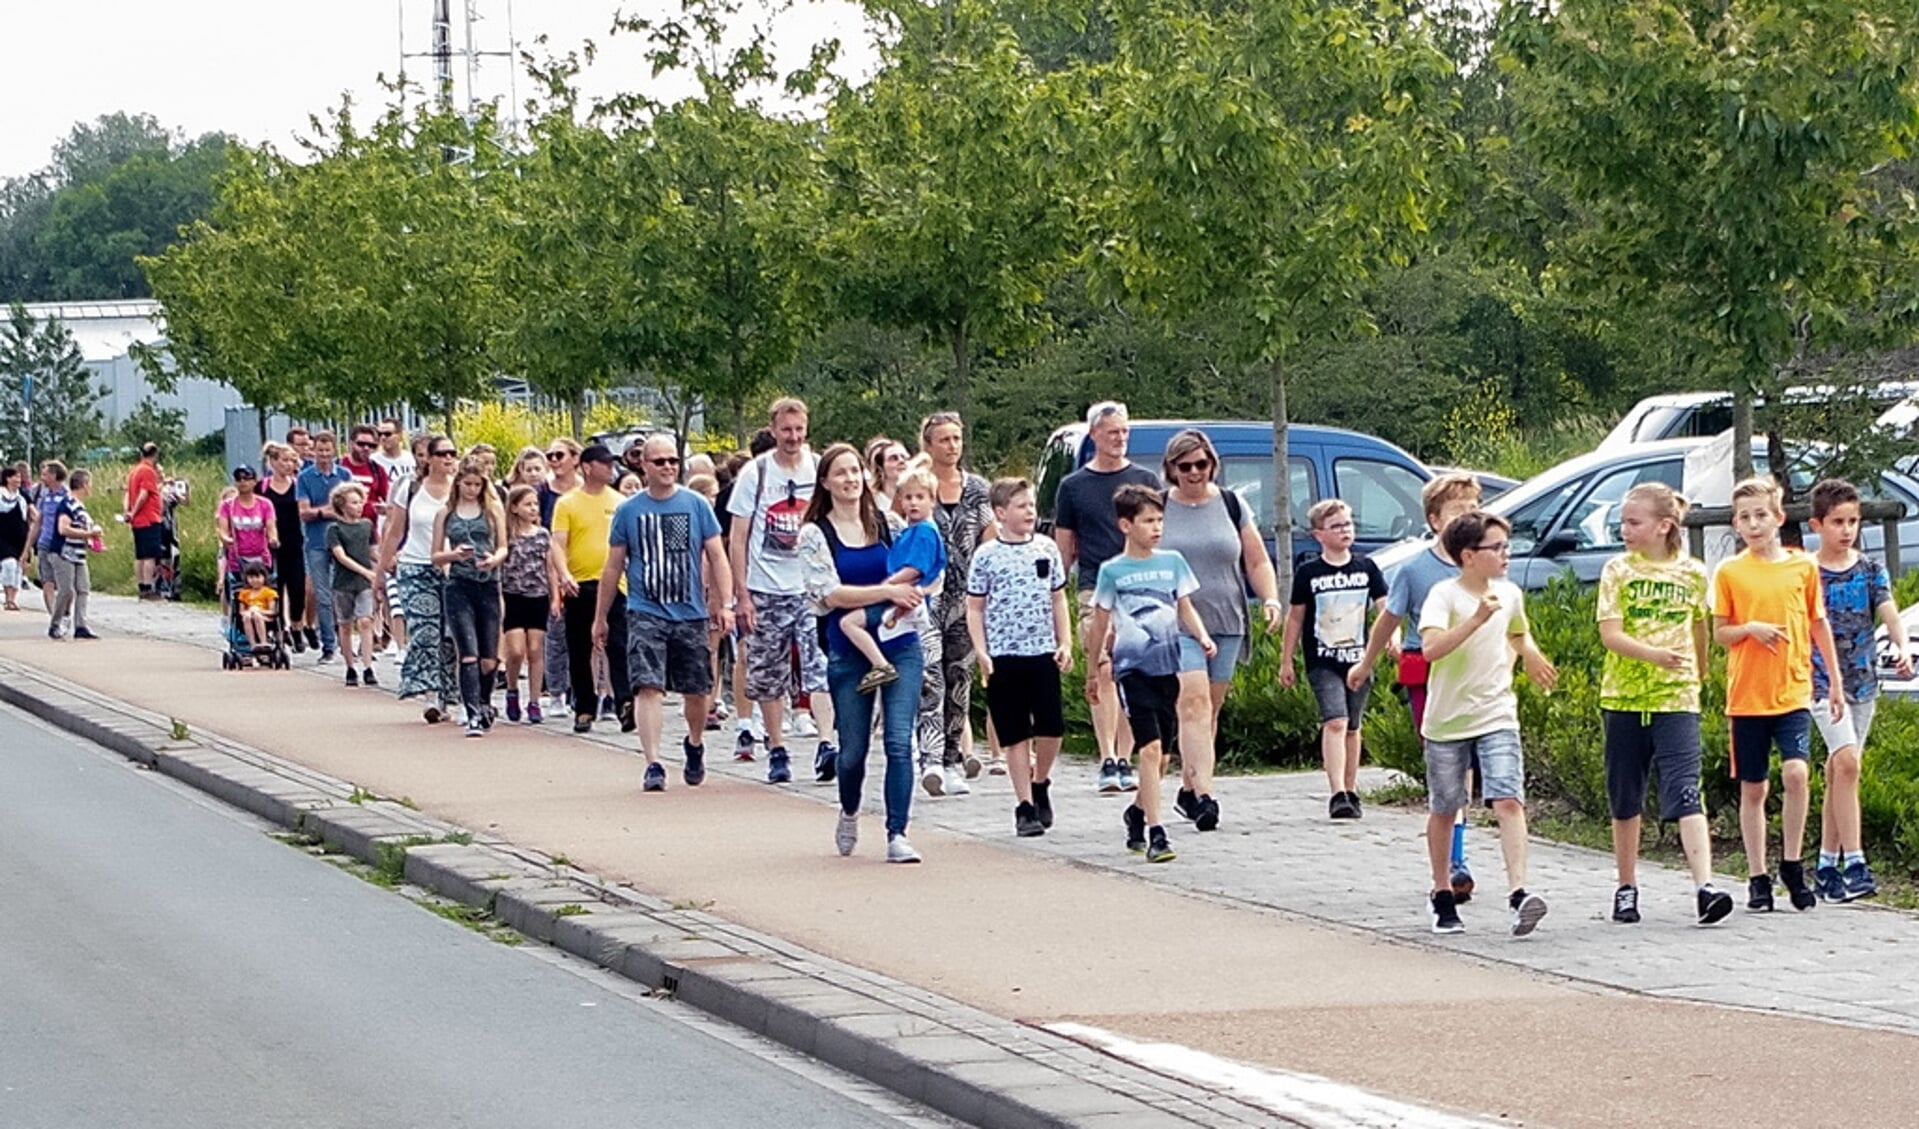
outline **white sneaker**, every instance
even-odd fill
[[[835,835],[835,844],[839,854],[843,857],[851,856],[857,845],[859,825],[857,815],[850,815],[842,811],[838,818]]]
[[[903,834],[890,836],[888,840],[886,861],[890,863],[915,864],[922,862],[922,858]]]
[[[988,764],[988,771],[990,775],[1002,776],[1007,774],[1007,767],[1004,757],[998,754],[993,754],[990,758]]]
[[[945,791],[951,795],[965,795],[970,794],[971,790],[962,769],[956,766],[948,766],[943,769]]]
[[[946,784],[946,775],[939,765],[927,765],[922,769],[921,782],[924,789],[929,795],[937,797],[945,794]]]
[[[967,779],[974,779],[981,773],[982,763],[976,754],[969,752],[965,757],[963,763],[964,772]]]
[[[791,734],[803,738],[816,738],[819,734],[819,730],[815,720],[810,712],[801,711],[793,714],[790,726]]]

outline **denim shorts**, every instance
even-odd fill
[[[1244,654],[1246,637],[1242,635],[1213,635],[1217,648],[1215,656],[1208,660],[1197,639],[1183,633],[1178,637],[1181,674],[1206,669],[1210,683],[1230,683]]]
[[[1373,684],[1371,678],[1357,690],[1348,689],[1345,672],[1325,667],[1307,666],[1307,680],[1316,700],[1322,724],[1340,720],[1346,721],[1349,731],[1358,732],[1362,726],[1363,716],[1368,704]]]
[[[1782,760],[1808,761],[1812,723],[1810,710],[1801,709],[1778,715],[1736,716],[1731,718],[1731,767],[1735,778],[1744,783],[1763,783],[1769,780],[1771,751],[1776,746]]]
[[[1481,792],[1487,803],[1501,799],[1524,801],[1523,758],[1520,734],[1516,729],[1501,729],[1475,737],[1452,741],[1426,740],[1424,753],[1430,812],[1449,815],[1470,805],[1470,775],[1476,755],[1479,767]]]

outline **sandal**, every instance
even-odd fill
[[[858,693],[869,694],[890,683],[897,681],[899,677],[896,667],[885,665],[872,668],[861,678],[856,688]]]

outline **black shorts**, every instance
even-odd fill
[[[1703,812],[1700,793],[1701,744],[1699,714],[1686,712],[1649,713],[1602,710],[1605,740],[1606,783],[1612,819],[1629,820],[1644,815],[1649,775],[1657,771],[1660,820],[1668,821]]]
[[[1065,732],[1059,668],[1051,654],[1042,656],[1002,656],[993,658],[994,673],[985,687],[988,711],[1001,746],[1013,746],[1034,738],[1061,738]]]
[[[504,597],[503,629],[508,631],[515,630],[547,631],[551,603],[548,597],[529,596],[506,593]]]
[[[1731,766],[1734,777],[1744,783],[1761,783],[1770,780],[1770,753],[1776,744],[1782,762],[1795,759],[1808,762],[1812,724],[1810,710],[1802,709],[1779,715],[1730,717],[1731,737]]]
[[[132,529],[135,560],[158,560],[164,557],[165,528],[160,523]]]
[[[712,669],[707,620],[669,620],[627,610],[627,650],[629,679],[634,689],[651,689],[698,696],[712,691]]]
[[[1129,672],[1116,679],[1121,707],[1131,727],[1134,753],[1153,743],[1171,744],[1177,737],[1177,705],[1179,686],[1177,675],[1146,675]]]

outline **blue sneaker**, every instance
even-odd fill
[[[1115,759],[1109,758],[1103,761],[1098,777],[1097,792],[1104,794],[1117,794],[1121,789],[1121,776],[1120,763]]]
[[[703,745],[693,745],[688,738],[683,738],[682,748],[683,760],[683,782],[689,786],[698,786],[703,782],[705,775]]]
[[[1833,866],[1818,866],[1815,873],[1815,888],[1820,897],[1830,903],[1842,903],[1847,900],[1846,885],[1839,869]]]
[[[768,759],[767,781],[771,784],[785,784],[791,782],[790,758],[787,750],[782,746],[768,750]]]
[[[817,747],[814,767],[817,784],[825,784],[833,782],[836,776],[837,748],[832,742],[820,741]]]
[[[645,771],[643,786],[643,792],[664,792],[666,785],[666,773],[663,765],[655,761],[647,767]]]
[[[1863,861],[1846,867],[1843,873],[1843,887],[1847,900],[1872,897],[1878,892],[1875,878],[1868,866]]]

